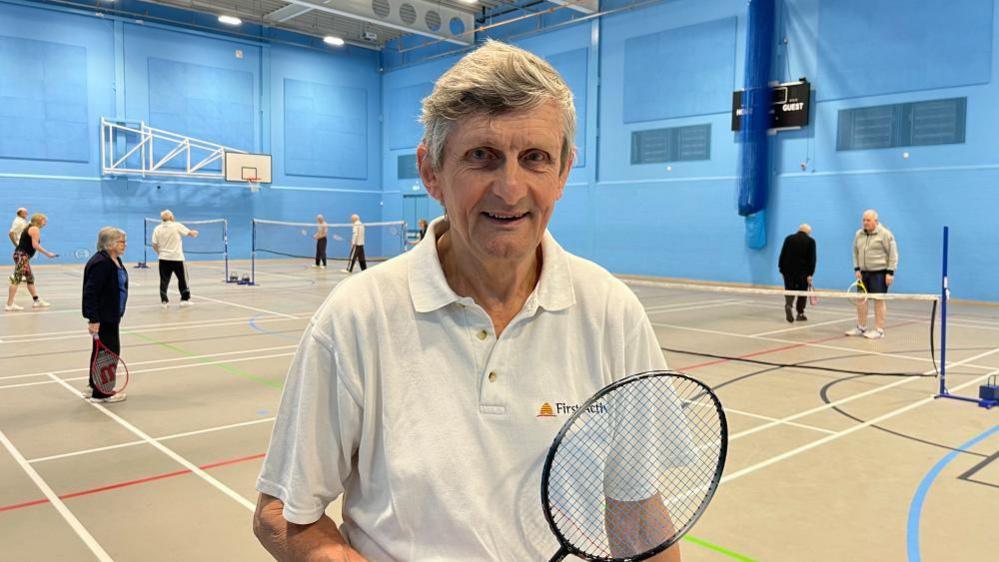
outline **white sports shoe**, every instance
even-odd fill
[[[185,300],[181,301],[179,306],[184,307],[189,307],[193,306],[193,303],[189,300]]]
[[[874,330],[870,330],[864,333],[864,337],[868,339],[879,339],[885,337],[885,331],[882,329],[876,329]]]
[[[16,311],[20,311],[24,308],[16,304],[11,304],[9,305],[5,305],[4,307],[4,311],[9,312]]]
[[[51,306],[51,304],[43,299],[39,298],[37,301],[33,301],[32,307],[35,308],[46,308]]]
[[[852,329],[845,332],[845,335],[850,336],[865,336],[867,331],[864,327],[857,326]]]

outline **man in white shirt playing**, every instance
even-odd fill
[[[28,210],[23,207],[17,209],[15,218],[13,220],[8,235],[13,245],[16,247],[19,243],[21,234],[29,225],[28,216]]]
[[[540,478],[545,455],[570,408],[550,416],[551,404],[578,405],[609,382],[630,374],[666,367],[655,333],[636,295],[607,271],[560,248],[546,228],[573,166],[575,114],[570,88],[548,63],[524,50],[491,41],[465,57],[440,78],[422,107],[425,136],[417,152],[421,177],[429,193],[445,207],[446,215],[432,222],[424,240],[412,250],[337,286],[309,323],[289,372],[269,451],[256,486],[260,494],[253,528],[260,542],[279,560],[387,561],[392,560],[547,560],[559,549],[539,505]],[[343,494],[343,524],[340,528],[324,513],[328,505]],[[679,560],[678,546],[650,560]]]
[[[358,214],[352,214],[351,219],[353,224],[349,265],[344,271],[352,274],[354,264],[358,263],[362,271],[366,269],[366,261],[364,249],[365,235],[365,227]]]
[[[167,291],[172,274],[177,276],[181,300],[180,307],[191,306],[184,255],[182,237],[198,237],[198,231],[189,229],[181,223],[175,221],[173,213],[169,210],[163,210],[160,214],[162,223],[155,228],[152,235],[152,247],[158,255],[158,265],[160,280],[160,294],[162,307],[166,308],[169,302]]]

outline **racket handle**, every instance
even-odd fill
[[[97,333],[93,333],[92,336],[93,340],[98,341],[99,341],[99,334]]]
[[[560,547],[559,551],[551,558],[549,562],[561,562],[569,553],[567,549],[563,546],[564,547]]]

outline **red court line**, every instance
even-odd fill
[[[116,483],[81,491],[58,496],[62,500],[133,486],[150,482],[179,476],[191,473],[190,469],[184,469],[176,471],[133,480]],[[264,453],[256,454],[217,462],[199,466],[203,470],[254,460],[264,457]],[[42,504],[49,503],[49,499],[41,499],[22,503],[0,506],[0,512],[10,511]]]
[[[790,344],[779,347],[762,350],[728,359],[717,359],[689,366],[681,367],[678,370],[685,372],[690,371],[704,367],[737,360],[752,358],[758,356],[787,350],[849,337],[843,334],[833,336],[809,341],[795,344]],[[914,320],[897,324],[891,326],[892,329],[919,322]]]

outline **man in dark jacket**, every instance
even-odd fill
[[[783,276],[785,289],[790,290],[805,291],[811,286],[817,260],[816,243],[810,235],[812,230],[808,224],[802,224],[796,233],[786,237],[779,258],[779,270]],[[806,302],[806,297],[798,295],[796,306],[797,316],[792,315],[792,307],[795,299],[794,295],[785,296],[785,314],[787,322],[802,321],[808,320],[804,313]]]
[[[88,365],[92,365],[97,351],[97,338],[115,354],[120,354],[120,343],[119,328],[121,319],[125,312],[128,290],[128,273],[120,257],[125,253],[127,242],[125,232],[115,227],[103,227],[98,234],[97,252],[87,263],[84,270],[82,300],[82,312],[88,323],[88,331],[95,339]],[[123,392],[108,394],[101,391],[92,378],[89,383],[92,392],[90,398],[92,402],[110,403],[123,401],[127,398]]]

